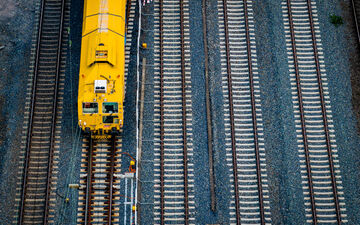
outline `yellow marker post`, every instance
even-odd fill
[[[129,171],[131,173],[135,173],[136,172],[135,161],[131,160],[130,162]]]
[[[69,184],[69,188],[78,189],[79,189],[80,185],[79,187],[79,184]]]

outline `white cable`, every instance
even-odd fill
[[[138,0],[139,8],[139,17],[138,28],[137,47],[137,85],[136,104],[136,146],[136,171],[139,171],[139,151],[139,102],[139,70],[140,66],[139,57],[140,35],[141,31],[141,25],[142,7],[141,0]],[[135,196],[135,205],[137,208],[137,191],[139,178],[138,176],[139,172],[136,172],[136,177]],[[137,209],[134,214],[134,224],[136,225],[137,223]]]

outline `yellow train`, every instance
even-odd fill
[[[84,0],[84,11],[82,33],[81,53],[79,79],[78,98],[78,123],[82,130],[86,132],[90,132],[93,137],[101,138],[106,137],[112,132],[119,131],[123,124],[123,103],[125,95],[124,79],[125,61],[126,11],[127,0]]]

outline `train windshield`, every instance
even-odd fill
[[[83,113],[98,113],[98,103],[91,103],[87,102],[89,103],[83,103]]]
[[[103,105],[103,113],[110,113],[110,114],[114,113],[118,113],[118,103],[116,102],[104,102]]]
[[[118,116],[103,116],[103,123],[119,123],[119,121]]]

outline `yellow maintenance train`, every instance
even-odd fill
[[[84,0],[84,11],[82,33],[81,53],[79,79],[78,98],[78,122],[83,131],[90,133],[94,137],[106,137],[113,132],[119,131],[123,124],[123,103],[125,95],[124,79],[125,61],[126,11],[127,0]]]

